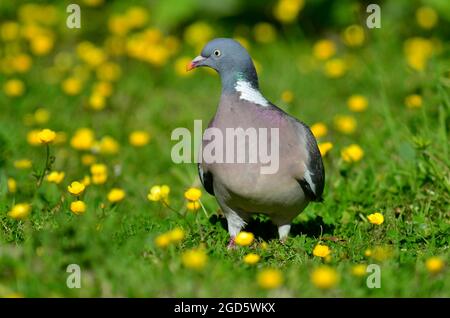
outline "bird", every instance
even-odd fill
[[[186,67],[187,71],[200,67],[208,67],[214,69],[220,76],[222,90],[216,113],[206,129],[200,146],[201,151],[205,151],[212,139],[205,136],[206,130],[212,128],[223,133],[226,139],[226,129],[240,129],[277,129],[279,137],[278,144],[279,167],[275,173],[260,173],[264,162],[219,162],[200,160],[197,166],[200,180],[206,191],[215,197],[227,221],[227,226],[230,237],[228,248],[235,247],[235,238],[245,227],[254,214],[266,214],[277,227],[279,238],[283,243],[288,237],[293,219],[305,209],[310,202],[321,202],[325,183],[325,173],[322,158],[315,138],[307,125],[284,111],[266,99],[260,90],[256,68],[247,50],[236,40],[228,38],[217,38],[208,42],[203,48],[200,55],[194,58]],[[243,146],[249,147],[251,142],[247,138]],[[271,134],[267,139],[268,144],[274,139]]]

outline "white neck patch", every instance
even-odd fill
[[[264,107],[269,106],[269,103],[258,90],[253,88],[249,82],[241,80],[238,80],[235,86],[236,92],[237,90],[240,94],[240,99],[246,100],[254,103]]]

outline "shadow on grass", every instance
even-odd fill
[[[300,222],[292,224],[290,235],[292,237],[304,235],[312,237],[318,237],[325,234],[331,234],[334,229],[334,225],[328,225],[324,223],[322,217],[318,216],[316,218],[305,222]],[[257,218],[252,218],[244,230],[253,233],[257,237],[267,240],[278,239],[278,234],[277,227],[268,219],[263,219],[256,217]],[[214,225],[220,223],[223,228],[227,231],[227,222],[225,218],[217,215],[210,216],[209,222]]]

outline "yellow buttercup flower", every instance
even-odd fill
[[[96,111],[103,110],[106,106],[106,100],[105,96],[98,93],[93,93],[89,98],[89,106],[94,110],[98,110]]]
[[[49,129],[44,129],[40,131],[38,137],[39,135],[40,142],[43,144],[47,144],[51,143],[55,140],[56,136],[56,133],[53,131]]]
[[[92,166],[96,161],[96,157],[94,155],[90,154],[85,154],[81,157],[81,161],[83,165],[88,166]]]
[[[294,99],[294,95],[292,91],[290,90],[286,90],[282,92],[281,97],[282,101],[286,103],[292,103],[292,102]]]
[[[154,241],[157,247],[164,248],[170,245],[171,241],[170,235],[168,233],[164,233],[162,234],[157,236]]]
[[[0,37],[5,41],[10,41],[14,40],[18,38],[20,34],[20,27],[18,23],[14,21],[6,21],[1,24],[0,29]]]
[[[169,237],[171,242],[175,243],[179,242],[183,240],[185,236],[183,229],[179,228],[175,228],[167,233]]]
[[[352,47],[356,47],[360,46],[364,43],[365,39],[365,35],[364,30],[360,25],[351,25],[344,30],[342,34],[342,38],[344,43],[348,46]]]
[[[250,254],[245,255],[243,259],[244,263],[251,265],[253,265],[259,262],[260,258],[261,257],[257,254],[253,253],[248,253]]]
[[[345,134],[349,134],[353,133],[356,129],[357,125],[357,123],[354,117],[353,116],[345,115],[336,115],[334,119],[334,124],[336,129],[340,132]]]
[[[43,35],[38,35],[34,37],[31,39],[30,48],[31,52],[35,55],[39,56],[46,55],[52,50],[54,45],[54,41],[53,36],[49,35],[47,35],[41,34]]]
[[[278,0],[278,1],[274,8],[274,15],[276,19],[283,23],[292,23],[297,17],[299,13],[304,6],[305,2],[304,0]]]
[[[404,43],[404,51],[408,65],[415,70],[420,71],[425,70],[428,61],[433,54],[433,43],[431,40],[419,37],[408,38]]]
[[[423,7],[418,8],[416,12],[416,19],[417,23],[421,28],[426,29],[431,29],[437,25],[438,21],[438,17],[437,13],[433,8],[425,6],[421,6]]]
[[[21,170],[30,169],[32,167],[32,163],[31,160],[27,159],[22,159],[14,161],[14,167]]]
[[[201,205],[199,201],[188,201],[186,204],[186,208],[191,211],[196,211],[200,209],[201,207]]]
[[[142,147],[148,144],[150,140],[150,134],[144,131],[133,131],[129,136],[129,142],[132,146],[137,147]]]
[[[313,250],[313,255],[319,257],[324,258],[330,255],[331,253],[331,251],[329,247],[325,245],[317,244]]]
[[[336,51],[336,46],[334,42],[330,40],[324,39],[316,42],[313,47],[313,53],[314,57],[320,60],[326,60],[335,55]]]
[[[73,181],[68,187],[68,191],[73,195],[78,196],[82,194],[84,192],[85,188],[84,184],[81,183],[77,181]]]
[[[43,108],[38,108],[34,113],[34,119],[37,124],[44,124],[48,122],[50,118],[50,113],[47,109]]]
[[[206,252],[202,249],[198,248],[196,249],[192,249],[187,251],[182,254],[182,262],[185,267],[196,270],[200,270],[204,268],[207,262],[208,258]]]
[[[17,190],[17,183],[15,179],[10,177],[7,180],[7,188],[9,193],[15,193]]]
[[[367,217],[370,223],[377,225],[381,225],[384,221],[384,217],[381,213],[377,212],[372,214],[371,214]]]
[[[106,182],[107,180],[108,174],[106,165],[102,164],[93,164],[90,169],[92,176],[92,182],[95,184],[102,184]]]
[[[71,77],[69,78],[68,78],[62,82],[62,90],[68,95],[73,96],[79,94],[82,88],[82,84],[81,80],[75,77]]]
[[[87,175],[86,174],[80,182],[81,183],[86,187],[87,187],[91,184],[91,180],[90,176]]]
[[[311,282],[317,287],[321,289],[329,289],[335,286],[339,281],[339,276],[337,272],[333,269],[327,266],[321,266],[313,271],[311,275]]]
[[[38,146],[41,145],[40,137],[39,136],[40,130],[32,130],[27,133],[27,141],[30,145],[34,146]]]
[[[118,142],[113,138],[109,136],[106,136],[102,138],[99,144],[99,149],[101,154],[107,154],[109,155],[116,154],[119,152],[120,146]]]
[[[125,191],[119,188],[113,188],[108,194],[107,199],[112,203],[116,203],[122,201],[125,197],[126,196]]]
[[[102,96],[104,97],[108,97],[112,95],[113,91],[113,86],[111,83],[104,81],[100,81],[102,82],[97,82],[93,87],[93,94],[97,94]]]
[[[368,102],[367,98],[361,95],[352,95],[348,98],[347,102],[348,108],[352,111],[357,112],[361,112],[367,109],[368,103]]]
[[[196,188],[189,188],[184,194],[185,198],[190,201],[198,201],[201,197],[202,193],[200,189]]]
[[[441,258],[437,257],[431,257],[426,260],[425,265],[428,271],[433,274],[436,274],[440,272],[444,269],[445,265],[444,261]]]
[[[356,162],[361,160],[364,155],[364,152],[360,146],[356,144],[352,144],[341,151],[341,155],[342,159],[346,162]]]
[[[254,237],[253,233],[249,232],[241,231],[235,238],[235,242],[237,245],[244,246],[248,246],[254,241]]]
[[[204,22],[195,22],[186,28],[184,34],[185,42],[194,47],[198,47],[203,45],[211,39],[214,35],[214,31],[211,26]]]
[[[157,202],[158,201],[163,201],[167,202],[170,191],[170,188],[166,185],[161,185],[163,186],[158,185],[154,185],[150,190],[148,196],[147,195],[148,200]]]
[[[70,209],[74,214],[79,215],[84,214],[86,210],[86,206],[85,202],[78,200],[79,201],[75,201],[70,204]]]
[[[333,148],[333,144],[330,142],[323,142],[318,144],[318,147],[321,155],[324,156]]]
[[[85,128],[81,128],[76,131],[71,140],[70,143],[73,148],[77,150],[90,150],[93,146],[95,141],[95,137],[94,133],[91,129]]]
[[[335,58],[328,60],[325,64],[324,69],[325,75],[330,78],[337,78],[342,77],[345,73],[347,69],[347,66],[345,61],[339,58]]]
[[[28,71],[31,67],[32,63],[32,59],[26,54],[21,53],[17,55],[12,58],[11,63],[16,72],[23,73],[24,73]]]
[[[47,175],[46,180],[51,183],[60,184],[63,180],[65,176],[65,172],[52,171]]]
[[[422,106],[423,100],[421,95],[417,94],[410,94],[412,95],[408,95],[405,99],[405,104],[408,108],[412,109],[419,108]]]
[[[4,92],[7,96],[12,97],[18,97],[23,95],[25,91],[25,86],[23,82],[21,80],[17,79],[11,79],[7,81],[6,81],[3,87]]]
[[[12,208],[8,213],[8,216],[12,218],[17,220],[24,219],[28,216],[31,211],[31,205],[27,203],[18,203],[20,204],[15,204]]]
[[[328,131],[327,127],[324,123],[320,122],[316,123],[311,126],[311,131],[316,138],[320,138],[326,135]]]
[[[262,288],[267,289],[275,289],[279,287],[283,284],[283,277],[282,272],[276,269],[264,269],[258,273],[257,278],[258,285]]]
[[[264,22],[260,23],[259,23],[254,26],[253,31],[254,37],[257,42],[264,43],[270,43],[276,40],[277,34],[277,32],[274,26],[268,23]]]
[[[361,277],[366,275],[366,271],[367,267],[365,264],[356,264],[358,265],[354,265],[351,270],[352,275],[356,276],[357,277]]]

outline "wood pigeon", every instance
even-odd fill
[[[254,129],[259,132],[261,128],[271,132],[274,127],[278,132],[278,139],[276,145],[278,153],[278,169],[271,173],[262,173],[263,160],[255,162],[201,161],[198,165],[199,177],[207,192],[215,196],[227,220],[230,242],[229,247],[234,246],[234,239],[247,223],[252,214],[259,213],[267,215],[278,228],[280,240],[285,240],[289,233],[292,220],[312,201],[322,201],[325,177],[322,159],[315,139],[308,126],[285,112],[267,100],[259,90],[257,73],[251,58],[245,48],[233,39],[217,38],[206,44],[201,53],[188,64],[187,71],[199,67],[210,67],[218,72],[221,79],[222,91],[217,111],[204,134],[201,150],[205,151],[208,146],[214,139],[206,136],[206,132],[212,128],[222,132],[225,145],[237,136],[227,134],[227,129]],[[246,138],[244,143],[239,145],[250,148],[256,142]],[[273,135],[266,133],[267,144],[273,146]],[[232,158],[236,158],[233,147]]]

